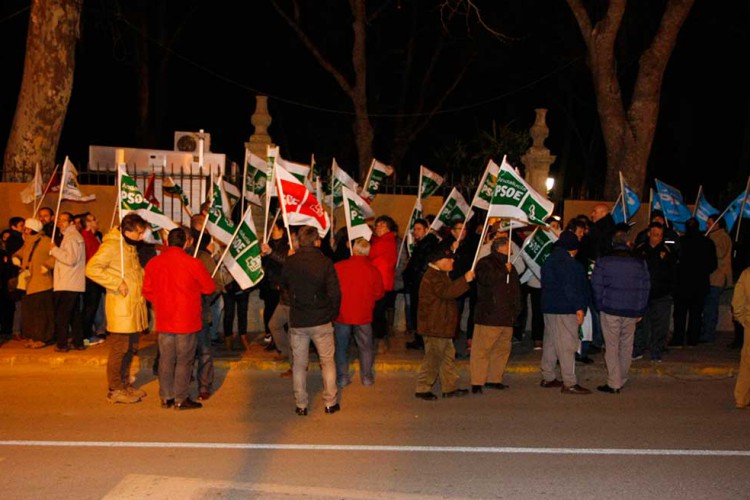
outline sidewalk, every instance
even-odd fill
[[[663,355],[663,362],[655,363],[645,358],[633,362],[631,370],[632,375],[649,375],[679,377],[702,377],[713,378],[735,376],[738,368],[740,351],[726,348],[733,338],[733,332],[719,332],[717,342],[689,348],[673,349]],[[33,366],[47,367],[106,366],[109,349],[107,342],[90,347],[83,351],[55,352],[53,345],[40,349],[27,349],[21,341],[11,340],[0,345],[0,367]],[[214,362],[216,367],[232,369],[251,369],[284,372],[289,368],[289,362],[277,360],[275,353],[266,351],[262,333],[251,334],[252,339],[248,350],[237,340],[233,350],[229,351],[223,346],[214,348]],[[403,332],[391,339],[388,352],[375,356],[375,372],[417,372],[422,358],[422,351],[407,350],[404,345],[408,339]],[[530,339],[525,338],[523,343],[513,345],[513,349],[507,369],[507,374],[524,374],[538,377],[541,352],[532,350]],[[150,334],[140,336],[138,355],[134,361],[134,369],[151,369],[156,353],[156,335]],[[606,370],[603,353],[591,356],[596,362],[588,366],[577,363],[577,370],[582,376],[606,374]],[[461,371],[467,373],[469,364],[468,359],[456,361]],[[319,369],[315,355],[311,355],[311,369]]]

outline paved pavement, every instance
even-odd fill
[[[681,377],[730,377],[735,375],[739,364],[739,351],[726,348],[733,338],[733,332],[719,332],[717,342],[689,348],[673,349],[663,355],[663,362],[655,363],[646,358],[634,361],[631,370],[631,375],[651,375]],[[41,349],[25,348],[23,342],[11,340],[0,345],[0,366],[38,365],[51,367],[80,366],[105,366],[109,350],[106,342],[83,350],[57,353],[52,345]],[[289,364],[275,353],[266,351],[262,333],[250,334],[251,340],[246,346],[236,339],[233,351],[221,346],[214,348],[216,366],[234,369],[256,369],[283,372],[289,368]],[[391,372],[396,371],[417,372],[423,352],[405,349],[405,344],[408,339],[403,332],[391,339],[388,351],[376,356],[375,365],[376,372]],[[538,375],[541,351],[532,349],[530,339],[525,338],[524,342],[514,345],[507,371],[508,374],[521,374]],[[133,368],[151,368],[156,352],[156,335],[141,335],[139,342],[139,352]],[[590,365],[577,364],[577,371],[582,374],[597,374],[606,370],[603,353],[590,356],[596,361]],[[468,360],[458,360],[461,371],[468,372]],[[315,357],[311,355],[311,369],[316,369]]]

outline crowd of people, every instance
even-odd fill
[[[248,345],[249,294],[257,288],[262,301],[266,348],[277,359],[288,359],[292,368],[281,376],[292,378],[296,415],[308,415],[307,368],[312,344],[320,362],[325,413],[341,411],[339,391],[352,383],[351,336],[359,359],[359,381],[364,387],[375,384],[374,359],[393,347],[396,295],[402,294],[409,349],[424,351],[415,386],[416,399],[439,400],[434,390],[438,382],[443,399],[506,389],[504,373],[514,343],[522,341],[528,323],[534,350],[541,350],[541,388],[559,388],[563,394],[584,395],[592,391],[578,384],[575,365],[592,363],[591,355],[603,352],[608,374],[598,391],[616,395],[626,385],[631,362],[646,356],[656,363],[670,350],[716,341],[720,293],[733,285],[732,241],[720,216],[709,216],[706,235],[693,218],[679,234],[656,209],[647,228],[635,235],[628,224],[615,224],[607,204],[596,204],[590,216],[578,215],[562,226],[558,217],[550,219],[548,229],[558,237],[539,274],[528,272],[519,251],[531,228],[509,229],[502,220],[471,220],[456,220],[439,232],[432,229],[432,217],[416,220],[406,246],[393,219],[385,214],[371,220],[372,238],[349,241],[345,227],[323,239],[312,226],[285,228],[281,219],[273,222],[267,242],[260,242],[264,279],[253,289],[242,289],[219,260],[223,249],[205,229],[205,211],[165,235],[164,245],[146,244],[143,240],[151,225],[133,212],[103,236],[93,214],[55,213],[45,206],[32,218],[12,217],[2,236],[0,336],[17,338],[33,349],[53,346],[56,351],[82,350],[105,341],[109,346],[107,372],[109,402],[137,403],[147,395],[133,384],[130,368],[140,333],[158,333],[157,373],[161,406],[181,410],[200,408],[213,394],[213,348],[220,344],[231,350],[238,339]],[[741,347],[750,296],[734,293],[736,337],[732,347]],[[738,408],[750,405],[750,365],[735,391]],[[469,358],[470,387],[461,387],[455,360]],[[738,290],[750,289],[750,274],[738,282]],[[197,381],[197,401],[190,398],[192,380]]]

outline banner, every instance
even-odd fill
[[[550,255],[552,248],[558,237],[550,230],[546,230],[538,228],[527,237],[522,246],[521,255],[527,267],[527,273],[529,269],[537,279],[541,279],[541,267]]]
[[[283,168],[304,184],[309,191],[313,192],[314,188],[308,177],[311,170],[310,166],[286,160],[279,156],[276,160],[276,164]]]
[[[342,205],[343,201],[342,191],[341,187],[345,186],[356,193],[359,187],[357,183],[343,170],[338,165],[334,157],[332,167],[333,196],[332,205],[334,207],[338,207]]]
[[[222,181],[222,191],[224,204],[223,205],[224,212],[227,217],[231,217],[232,211],[236,203],[240,200],[242,196],[240,190],[235,186],[227,181]]]
[[[23,203],[28,204],[36,201],[35,200],[43,195],[43,184],[39,164],[37,163],[34,176],[31,182],[21,191],[20,196]]]
[[[703,233],[708,230],[707,220],[709,216],[719,214],[719,211],[714,208],[706,199],[701,188],[695,207],[694,217],[698,220],[700,229]]]
[[[245,180],[245,196],[246,200],[258,206],[263,206],[261,199],[265,194],[266,190],[267,178],[266,170],[268,165],[266,161],[246,150],[246,156],[247,174]]]
[[[231,241],[228,252],[223,262],[225,266],[240,287],[244,290],[255,285],[263,279],[264,275],[261,260],[261,250],[250,207],[247,208],[245,216]]]
[[[724,213],[724,219],[727,227],[727,231],[730,233],[735,223],[740,217],[740,212],[742,209],[744,199],[744,210],[741,217],[744,218],[750,218],[750,196],[745,200],[747,192],[743,191],[728,206]]]
[[[658,206],[663,212],[666,218],[669,222],[684,223],[691,217],[691,213],[684,201],[682,195],[679,190],[667,184],[655,179],[656,191],[654,199],[654,206],[656,206],[656,200],[658,200]]]
[[[496,186],[500,168],[492,159],[490,159],[478,187],[471,205],[484,210],[489,210],[490,205],[495,186]]]
[[[525,224],[547,225],[545,221],[552,213],[554,204],[536,191],[509,165],[504,157],[499,171],[497,183],[493,192],[493,196],[488,211],[487,217],[493,217],[510,218]]]
[[[212,237],[226,245],[230,244],[235,229],[235,225],[230,218],[225,215],[224,203],[226,198],[222,193],[222,189],[223,181],[220,175],[218,182],[212,183],[212,200],[208,214],[208,218],[206,227]]]
[[[330,219],[320,203],[300,181],[280,166],[276,165],[274,175],[276,180],[280,203],[288,225],[310,225],[316,227],[321,238],[327,233],[330,227]]]
[[[148,178],[144,194],[144,198],[150,203],[156,207],[160,207],[159,203],[155,196],[155,190],[154,186],[155,182],[155,174],[153,171]]]
[[[88,202],[96,199],[95,194],[85,195],[81,192],[77,179],[78,172],[66,155],[63,167],[62,179],[60,185],[62,190],[61,197],[62,199],[81,202]]]
[[[623,214],[623,207],[622,198],[618,198],[618,201],[613,208],[612,215],[615,223],[625,223],[632,218],[639,209],[641,204],[639,196],[630,188],[624,180],[622,180],[622,191],[620,197],[625,196],[625,202],[627,213]]]
[[[413,233],[414,222],[419,219],[423,219],[423,215],[421,201],[418,197],[417,199],[409,221],[407,230],[406,234],[406,238],[407,252],[410,257],[413,252],[416,242],[414,238]]]
[[[183,206],[189,209],[190,203],[188,198],[183,191],[180,185],[174,182],[171,176],[164,179],[162,187],[164,193],[169,196],[179,198]]]
[[[342,186],[342,192],[349,242],[358,238],[364,238],[369,241],[373,232],[366,222],[366,216],[364,212],[365,208],[371,211],[366,201],[346,186]]]
[[[390,166],[384,164],[373,158],[362,195],[366,199],[371,201],[379,191],[380,185],[385,179],[394,173],[394,169]]]
[[[462,220],[465,224],[473,216],[473,212],[459,191],[454,187],[445,201],[437,216],[433,222],[430,229],[438,231],[444,226],[450,227],[455,220]]]
[[[422,200],[428,198],[435,193],[444,181],[444,178],[424,166],[420,166],[420,173],[419,196]]]
[[[120,206],[123,216],[131,212],[135,212],[155,227],[170,230],[178,227],[174,221],[165,215],[162,211],[147,200],[140,191],[134,179],[128,175],[124,165],[120,165],[118,168],[120,179]]]

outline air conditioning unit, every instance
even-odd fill
[[[201,132],[176,131],[174,137],[174,150],[177,151],[198,154],[199,152],[199,141],[201,136]],[[205,132],[202,134],[204,141],[204,153],[209,153],[211,150],[210,143],[211,145],[211,138],[210,134]]]

